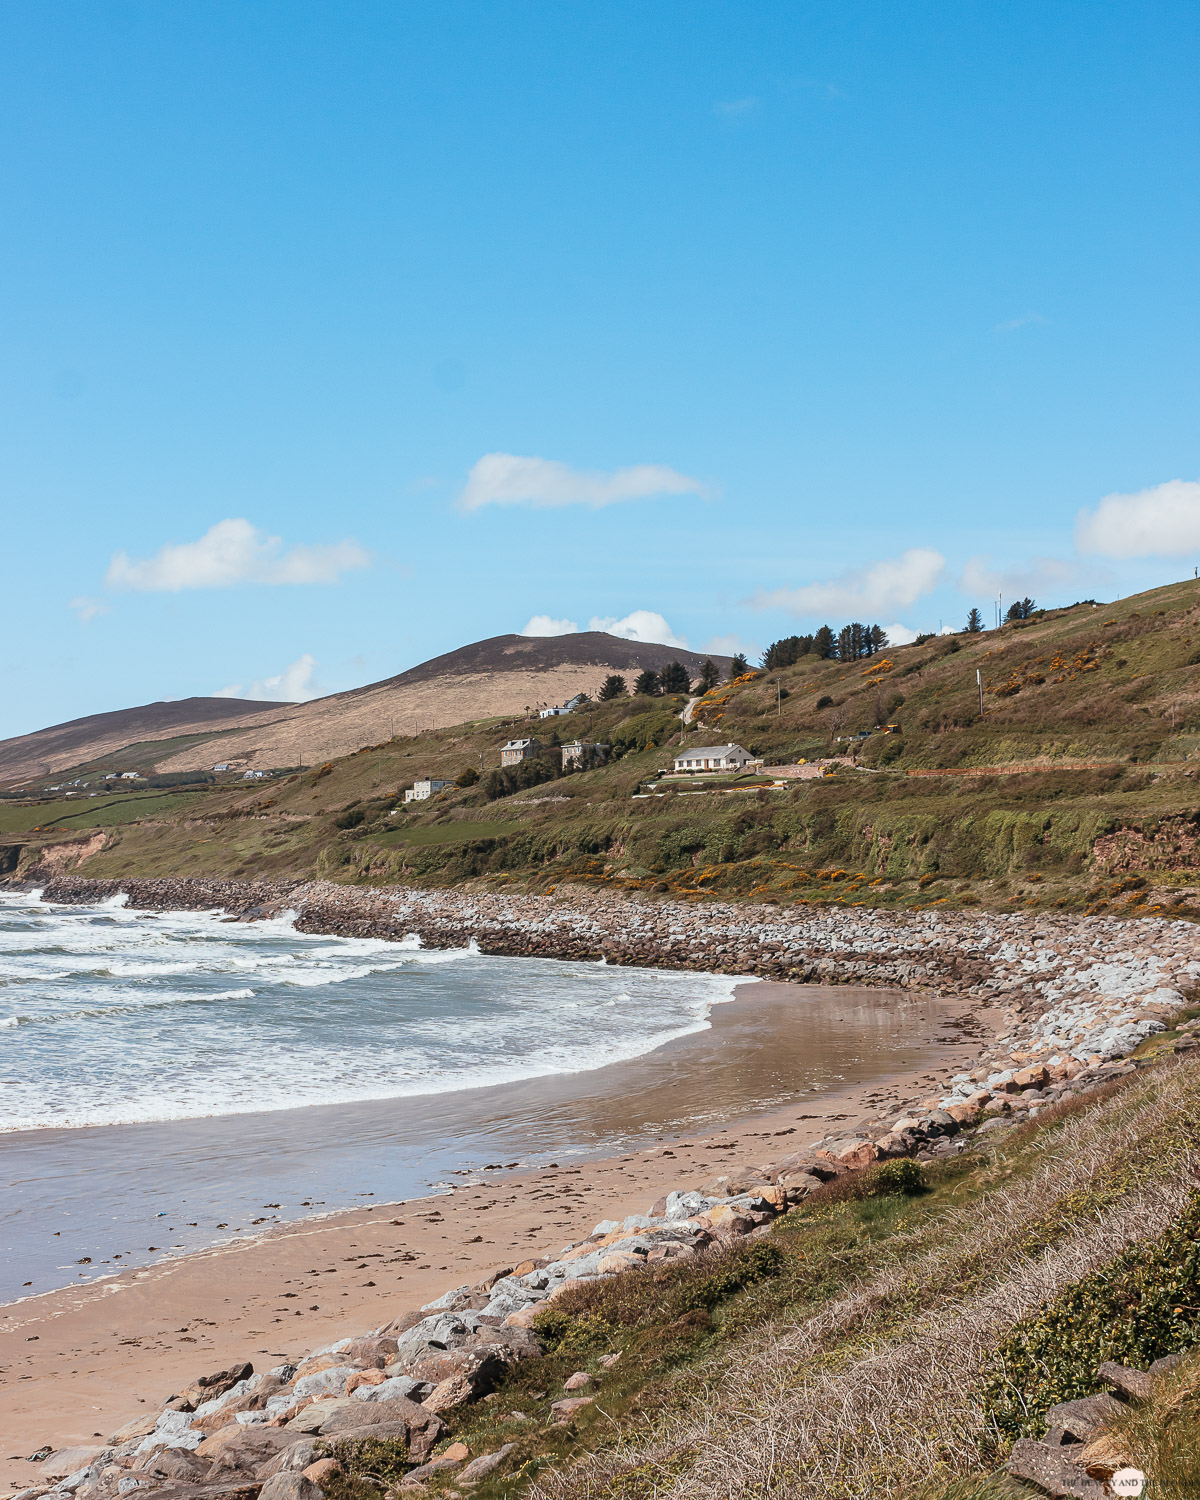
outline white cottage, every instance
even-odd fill
[[[736,743],[717,746],[691,748],[681,751],[674,759],[674,771],[679,772],[716,771],[741,771],[750,765],[758,763],[754,756]]]

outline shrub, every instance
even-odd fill
[[[1200,1339],[1200,1193],[1193,1193],[1182,1216],[1159,1238],[1132,1246],[1107,1266],[1073,1284],[1041,1311],[1019,1322],[999,1346],[997,1368],[982,1387],[985,1412],[998,1431],[1011,1437],[1039,1435],[1045,1411],[1053,1404],[1093,1393],[1096,1367],[1107,1359],[1142,1368],[1166,1354],[1188,1348]]]
[[[325,1457],[333,1458],[340,1464],[347,1478],[372,1481],[382,1487],[399,1482],[411,1466],[406,1442],[400,1439],[328,1439],[318,1442],[314,1450],[314,1460]]]
[[[833,698],[828,695],[823,695],[817,699],[815,706],[818,710],[833,706]]]
[[[461,788],[469,787],[474,785],[480,781],[480,772],[474,767],[468,767],[455,779],[455,786]]]
[[[358,807],[345,811],[334,819],[336,828],[347,830],[357,827],[363,823],[367,816],[365,809]]]

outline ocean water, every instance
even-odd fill
[[[418,943],[308,935],[295,931],[292,914],[259,923],[234,922],[219,912],[150,913],[129,909],[122,895],[95,906],[50,906],[33,893],[0,894],[0,1133],[177,1120],[430,1095],[594,1069],[636,1057],[708,1025],[710,1007],[733,997],[735,979],[609,967],[602,964],[483,956],[473,949],[426,951]]]

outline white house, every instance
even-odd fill
[[[502,747],[500,752],[501,766],[507,766],[516,765],[525,760],[535,757],[542,748],[541,742],[535,738],[512,739]]]
[[[267,775],[267,771],[251,769],[244,772],[242,779],[264,779]]]
[[[562,705],[549,707],[539,711],[539,718],[544,719],[555,717],[571,712],[587,699],[581,694],[574,697]]]
[[[416,781],[412,788],[405,790],[405,803],[419,800],[427,800],[437,793],[453,785],[452,780],[429,778]]]
[[[226,772],[232,769],[232,763],[228,762],[224,762],[213,765],[212,770],[215,773],[219,773]]]
[[[674,758],[674,771],[679,772],[710,771],[741,771],[749,765],[758,763],[754,757],[737,743],[717,746],[691,748],[684,750]]]
[[[139,772],[134,771],[128,771],[120,774],[120,779],[142,779]]]

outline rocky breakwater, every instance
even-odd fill
[[[598,1223],[588,1237],[553,1254],[498,1268],[475,1285],[455,1287],[436,1300],[363,1334],[315,1350],[301,1362],[256,1372],[249,1363],[206,1375],[109,1436],[103,1445],[33,1454],[40,1480],[19,1493],[15,1500],[112,1500],[135,1492],[145,1500],[320,1500],[320,1484],[338,1471],[342,1443],[385,1443],[404,1473],[389,1494],[420,1493],[426,1479],[443,1475],[464,1489],[504,1467],[512,1446],[474,1454],[449,1431],[456,1410],[484,1398],[502,1399],[505,1376],[514,1364],[540,1353],[539,1321],[567,1290],[582,1284],[696,1256],[720,1257],[728,1247],[768,1234],[779,1217],[842,1179],[867,1191],[906,1191],[918,1185],[920,1161],[993,1145],[997,1136],[1054,1103],[1084,1094],[1136,1070],[1133,1061],[1095,1061],[1058,1071],[1031,1067],[964,1100],[861,1125],[852,1133],[811,1139],[781,1158],[731,1168],[701,1185],[666,1192],[643,1213]],[[566,1379],[561,1395],[547,1391],[546,1423],[571,1424],[596,1398],[586,1392],[604,1377],[581,1372]],[[1173,1030],[1172,1050],[1195,1053],[1200,1021],[1184,1021]]]
[[[1000,1008],[1000,1041],[979,1058],[982,1069],[958,1079],[952,1098],[960,1101],[1014,1071],[1036,1064],[1052,1068],[1125,1055],[1164,1024],[1200,981],[1200,927],[1187,921],[1052,913],[921,912],[889,913],[862,908],[821,908],[631,900],[572,886],[544,896],[341,886],[326,882],[243,882],[204,879],[92,880],[63,876],[44,887],[44,900],[82,904],[125,892],[132,905],[152,909],[223,909],[246,920],[292,908],[301,931],[398,940],[415,935],[428,946],[451,948],[473,943],[485,954],[540,957],[724,973],[798,982],[916,988]]]

